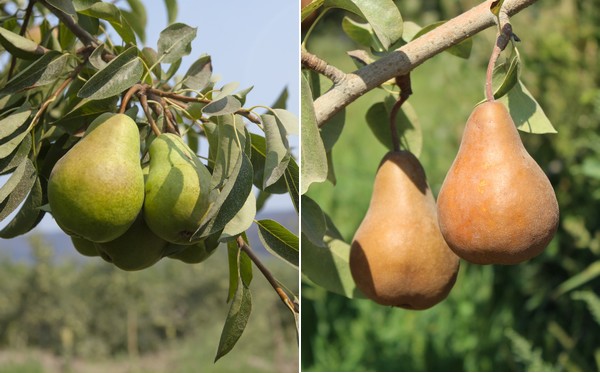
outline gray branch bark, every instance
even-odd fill
[[[460,15],[376,61],[351,73],[346,74],[334,84],[332,88],[320,97],[315,100],[314,105],[317,122],[319,127],[342,109],[364,94],[392,78],[406,74],[427,60],[449,48],[491,26],[495,25],[496,18],[490,11],[491,0],[489,0]],[[536,2],[536,0],[505,0],[503,7],[510,17]]]

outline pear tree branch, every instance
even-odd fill
[[[336,73],[333,87],[313,102],[317,121],[319,127],[342,109],[370,90],[395,77],[405,75],[427,60],[489,27],[495,25],[497,19],[490,11],[491,0],[488,0],[458,16],[374,62],[353,72],[340,75]],[[536,0],[505,0],[503,10],[510,17],[536,2]],[[305,64],[309,69],[312,65]]]

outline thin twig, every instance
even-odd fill
[[[247,254],[261,272],[277,293],[283,302],[293,314],[297,314],[299,310],[297,303],[293,302],[279,284],[278,282],[271,273],[264,265],[256,255],[251,248],[240,235],[239,237],[238,235],[237,240],[238,247]]]
[[[488,65],[486,73],[486,83],[485,87],[486,99],[489,103],[494,101],[493,86],[493,73],[495,65],[501,53],[506,47],[513,37],[512,27],[509,21],[509,18],[505,10],[501,9],[498,17],[499,29],[496,42],[493,49]]]
[[[140,103],[146,116],[148,120],[152,130],[156,136],[159,136],[161,133],[155,122],[151,112],[149,108],[146,93],[142,91],[140,91],[137,95],[140,101]]]
[[[144,88],[141,84],[136,84],[127,90],[122,99],[120,108],[119,113],[122,113],[121,114],[125,112],[127,108],[127,106],[132,96],[137,93]]]
[[[304,66],[321,74],[331,80],[334,84],[338,84],[346,77],[345,73],[337,68],[329,64],[325,61],[317,56],[305,50],[302,50],[301,55],[301,62]]]

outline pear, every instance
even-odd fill
[[[501,102],[486,102],[476,107],[467,121],[458,153],[444,181],[438,197],[438,212],[441,231],[449,245],[460,257],[477,264],[515,264],[532,258],[540,254],[553,238],[559,222],[559,209],[554,191],[546,175],[524,148],[514,123],[506,107]]]
[[[183,141],[179,136],[165,132],[154,139],[149,148],[150,162],[145,185],[146,198],[144,204],[144,218],[151,230],[158,236],[169,242],[179,244],[191,244],[200,241],[196,240],[192,241],[192,237],[200,225],[201,220],[209,209],[210,183],[211,175],[207,169],[199,160],[197,156]]]
[[[352,241],[350,255],[350,269],[355,283],[365,296],[380,304],[418,310],[429,308],[446,298],[455,282],[459,267],[459,259],[449,248],[443,238],[439,229],[434,198],[427,183],[425,173],[420,163],[412,153],[405,151],[396,151],[387,153],[380,164],[375,178],[372,196],[368,210]]]
[[[131,227],[121,236],[112,241],[103,243],[96,243],[96,248],[105,260],[112,263],[119,268],[128,271],[140,270],[151,266],[160,260],[163,256],[167,242],[156,236],[148,227],[144,221],[141,213]]]
[[[94,242],[78,237],[71,236],[71,240],[74,247],[81,255],[92,257],[100,255],[96,247]]]
[[[48,182],[48,199],[52,214],[60,227],[69,234],[95,242],[105,242],[121,236],[131,225],[142,208],[144,196],[144,182],[139,158],[140,148],[140,140],[137,126],[133,120],[124,114],[102,115],[102,116],[89,127],[93,128],[61,158],[52,169]]]
[[[192,264],[201,263],[210,257],[216,250],[218,246],[218,241],[214,242],[207,242],[208,238],[192,245],[180,245],[172,244],[168,245],[166,250],[173,252],[173,253],[167,256],[172,259],[177,259],[185,263]]]

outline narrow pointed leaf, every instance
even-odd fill
[[[119,55],[104,68],[95,74],[86,82],[78,93],[79,97],[96,100],[111,97],[119,94],[132,86],[139,81],[143,72],[142,62],[137,55],[137,48],[131,47]]]
[[[178,12],[177,0],[165,0],[165,5],[167,12],[167,24],[171,24],[176,21]]]
[[[208,55],[203,55],[192,64],[186,73],[184,77],[182,82],[183,86],[192,89],[200,91],[204,89],[208,84],[210,80],[212,73],[212,66],[211,57]]]
[[[31,114],[31,110],[24,110],[19,112],[16,112],[0,120],[0,143],[4,142],[8,137],[14,133],[27,122],[27,120]]]
[[[299,135],[300,124],[297,116],[287,110],[278,108],[274,108],[273,110],[277,118],[281,123],[285,129],[287,134],[292,135]]]
[[[197,28],[193,28],[182,23],[174,23],[163,30],[160,34],[158,42],[158,53],[164,63],[173,63],[180,59],[191,52],[191,43],[196,37]]]
[[[325,215],[317,203],[304,194],[301,198],[302,203],[301,216],[301,231],[308,240],[316,246],[321,247],[326,247],[323,239],[325,235],[327,226],[326,227]]]
[[[12,55],[19,58],[28,59],[33,59],[45,53],[45,49],[33,41],[10,31],[0,26],[0,44]]]
[[[221,336],[215,359],[215,362],[232,350],[235,345],[241,336],[247,324],[252,308],[252,303],[250,290],[245,286],[238,286],[235,296],[231,304]]]
[[[27,233],[37,225],[45,213],[45,212],[39,209],[42,204],[43,198],[42,187],[39,178],[36,178],[34,185],[20,210],[15,216],[0,232],[0,237],[7,239],[12,238]]]
[[[73,18],[76,22],[78,18],[76,11],[72,1],[70,0],[46,0],[47,3],[53,7],[59,10]]]
[[[30,191],[36,179],[36,169],[32,162],[26,157],[23,162],[17,167],[8,180],[0,189],[0,221],[4,219],[17,208]]]
[[[539,134],[544,133],[555,133],[557,132],[539,104],[520,80],[507,94],[499,100],[505,103],[515,124],[520,131]]]
[[[20,164],[23,162],[24,158],[28,156],[31,149],[32,141],[30,136],[26,136],[15,151],[4,158],[0,160],[0,175],[3,175],[12,171]]]
[[[216,150],[214,161],[213,171],[211,179],[211,189],[217,188],[221,188],[224,182],[231,177],[233,171],[239,158],[246,141],[244,130],[244,124],[242,119],[238,116],[225,115],[213,118],[217,125],[218,142],[211,143],[211,148]]]
[[[233,96],[226,96],[222,98],[212,102],[205,106],[201,111],[208,116],[208,117],[222,115],[232,114],[238,111],[242,106],[239,100]]]
[[[276,256],[282,259],[293,266],[298,267],[299,263],[299,246],[298,237],[291,232],[286,228],[274,220],[266,219],[257,221],[257,223],[259,230],[259,236],[266,249]]]
[[[249,193],[246,201],[242,207],[238,212],[225,226],[220,240],[224,240],[236,236],[245,231],[251,226],[254,221],[256,214],[256,198],[253,193]]]
[[[284,172],[290,159],[289,146],[286,136],[285,129],[277,117],[270,114],[262,114],[261,118],[264,127],[266,143],[266,155],[264,172],[263,177],[263,188],[270,186],[280,179]]]
[[[312,183],[325,181],[327,177],[327,161],[326,152],[319,131],[316,121],[314,110],[312,95],[308,82],[304,76],[301,78],[301,114],[302,120],[301,141],[302,147],[301,158],[302,170],[301,168],[302,178],[301,176],[302,183],[300,189],[300,194],[304,194]]]
[[[289,195],[292,202],[297,213],[300,211],[299,200],[300,179],[300,175],[299,168],[294,158],[291,158],[285,173],[285,180]]]
[[[54,82],[63,75],[69,56],[56,51],[49,51],[15,76],[0,90],[0,95],[15,93],[22,90],[38,87]]]

